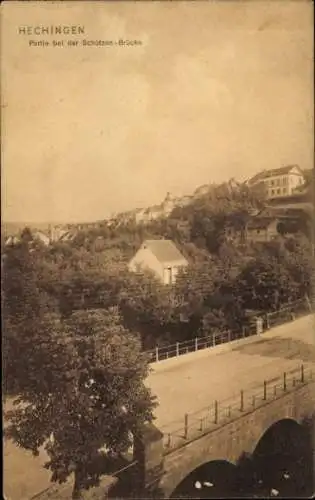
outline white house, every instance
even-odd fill
[[[174,201],[176,201],[175,206],[182,207],[184,207],[188,205],[192,202],[193,198],[193,196],[187,195],[184,196],[180,198],[178,198]]]
[[[40,241],[46,246],[48,246],[49,245],[51,241],[50,236],[46,234],[42,231],[38,231],[40,230],[33,232],[33,238],[36,240]]]
[[[6,238],[5,243],[6,246],[11,246],[16,244],[20,242],[20,240],[19,236],[15,235],[11,235]]]
[[[128,269],[133,272],[140,272],[146,269],[152,271],[163,284],[171,284],[175,283],[178,272],[183,268],[188,267],[188,262],[171,240],[159,239],[161,240],[147,240],[143,242],[140,248],[128,264]]]
[[[135,221],[137,224],[142,222],[146,220],[146,214],[145,216],[146,208],[142,208],[140,209],[136,209],[135,211],[134,218],[135,216]]]
[[[298,165],[291,165],[269,170],[265,170],[256,175],[248,181],[248,185],[254,187],[252,186],[264,185],[267,193],[267,198],[275,198],[279,197],[290,196],[299,186],[303,185],[305,180],[303,172]]]
[[[209,184],[205,184],[201,186],[200,186],[194,191],[193,196],[195,198],[201,197],[205,195],[209,192],[210,188],[210,186]]]

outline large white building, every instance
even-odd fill
[[[261,172],[256,175],[248,181],[248,186],[253,186],[264,185],[268,199],[280,197],[289,196],[295,191],[295,189],[303,184],[305,180],[303,172],[298,165],[294,165],[287,166]]]

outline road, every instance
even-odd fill
[[[11,442],[4,440],[3,459],[3,490],[6,496],[7,500],[29,500],[33,496],[39,492],[50,486],[50,479],[51,473],[42,466],[47,460],[47,455],[43,452],[37,457],[33,457],[31,453],[16,446]]]
[[[163,370],[151,373],[147,381],[148,385],[159,400],[159,405],[156,411],[156,420],[155,424],[166,432],[178,428],[178,423],[183,423],[185,413],[191,413],[212,404],[214,400],[221,401],[239,393],[241,388],[245,392],[269,379],[281,375],[284,371],[296,368],[302,364],[315,366],[315,317],[310,315],[289,323],[276,327],[261,335],[256,341],[249,344],[239,345],[230,351],[214,355],[211,349],[196,361],[189,356],[187,363],[180,363],[174,358],[170,360]]]
[[[271,378],[288,369],[294,368],[302,363],[315,365],[315,327],[314,316],[308,316],[273,329],[265,333],[254,342],[249,344],[239,345],[229,352],[216,354],[216,347],[203,352],[203,357],[196,357],[196,361],[192,360],[190,355],[186,356],[188,361],[173,359],[168,361],[164,368],[150,374],[147,380],[147,384],[157,396],[160,404],[156,411],[157,420],[155,424],[159,427],[169,427],[172,421],[181,421],[185,412],[190,413],[209,404],[215,399],[221,400],[239,392],[240,388],[248,389],[267,378]],[[9,500],[29,500],[32,496],[50,486],[50,472],[43,468],[43,464],[47,458],[43,452],[38,457],[34,457],[28,452],[15,446],[10,442],[4,442],[4,490]]]

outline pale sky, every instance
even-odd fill
[[[305,169],[313,166],[313,27],[312,1],[259,1],[191,2],[57,2],[10,2],[2,4],[2,195],[4,220],[35,222],[58,221],[91,221],[104,218],[115,212],[160,203],[168,191],[175,195],[191,194],[198,185],[227,180],[231,177],[242,180],[261,170],[296,163]],[[116,40],[120,38],[142,40],[142,46],[126,47],[29,47],[29,40],[99,40]],[[84,25],[85,35],[30,36],[18,34],[18,26],[56,25]]]

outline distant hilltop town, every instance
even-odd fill
[[[207,195],[213,186],[213,182],[198,187],[192,194],[179,197],[172,196],[168,191],[162,203],[143,208],[137,208],[115,214],[105,219],[93,222],[61,224],[55,223],[32,224],[22,223],[2,223],[2,232],[5,236],[7,243],[14,243],[22,229],[26,226],[32,228],[32,233],[46,245],[58,241],[71,241],[79,230],[97,228],[104,224],[108,227],[115,227],[131,222],[138,224],[143,224],[168,217],[175,208],[187,206],[199,198]],[[303,170],[297,165],[288,165],[279,168],[261,171],[243,183],[250,189],[263,187],[266,198],[270,203],[280,203],[288,204],[291,200],[293,207],[297,202],[292,197],[300,196],[309,192],[313,174],[313,170]],[[232,190],[243,184],[231,178],[225,185]]]

